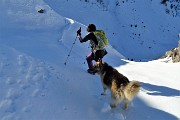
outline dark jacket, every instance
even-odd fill
[[[98,45],[98,42],[96,36],[95,37],[94,33],[89,33],[89,34],[85,36],[85,37],[80,39],[80,42],[85,42],[89,40],[90,40],[90,43],[97,45]],[[90,46],[93,47],[95,46]]]
[[[94,52],[93,49],[94,49],[97,44],[98,46],[98,42],[96,36],[95,37],[94,33],[90,32],[92,33],[90,33],[83,38],[80,37],[79,39],[81,43],[84,42],[88,41],[89,39],[90,41],[90,47],[92,48],[93,56],[94,60],[97,61],[100,59],[102,59],[107,53],[108,52],[104,49],[105,50],[98,50]]]

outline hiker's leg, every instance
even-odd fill
[[[88,64],[89,69],[92,69],[93,67],[93,61],[92,63],[93,57],[93,53],[91,51],[90,53],[87,57],[86,59]]]

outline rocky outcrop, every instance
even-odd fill
[[[173,48],[172,50],[166,52],[165,56],[163,57],[171,57],[173,62],[180,62],[180,41],[179,39],[178,46],[177,48]]]

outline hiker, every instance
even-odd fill
[[[79,39],[81,43],[86,42],[89,40],[90,42],[91,51],[87,57],[86,59],[88,64],[89,69],[88,70],[87,69],[88,73],[95,74],[92,70],[93,66],[93,61],[94,59],[97,63],[98,60],[103,58],[107,53],[106,48],[105,50],[105,46],[107,45],[107,40],[106,40],[106,45],[103,45],[100,46],[99,43],[99,39],[97,38],[96,31],[101,31],[102,33],[102,30],[96,30],[96,26],[93,24],[89,24],[87,28],[87,30],[88,34],[83,38],[81,36],[81,29],[78,30],[77,33]],[[105,33],[104,36],[102,37],[105,37]]]

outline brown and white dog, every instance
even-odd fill
[[[99,74],[101,78],[102,86],[103,84],[104,93],[101,94],[105,96],[108,88],[111,92],[111,95],[112,103],[110,104],[111,108],[115,108],[121,101],[124,101],[125,102],[124,109],[127,109],[129,104],[137,94],[140,89],[141,84],[137,81],[132,81],[130,82],[127,77],[126,77],[120,73],[115,69],[111,66],[101,60],[97,62],[96,62],[93,69],[94,72]]]

